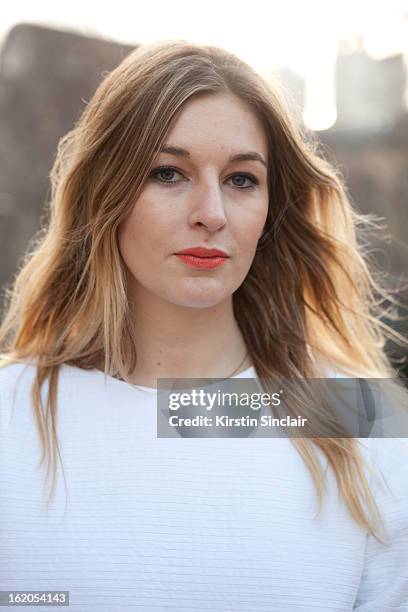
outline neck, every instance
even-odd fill
[[[233,312],[232,297],[214,307],[204,308],[190,308],[167,302],[151,294],[130,303],[137,354],[137,364],[129,379],[136,385],[155,386],[158,378],[225,378],[238,374],[252,365],[244,341]]]

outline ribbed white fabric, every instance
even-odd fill
[[[65,364],[61,369],[58,399],[58,433],[68,489],[68,505],[66,511],[63,478],[59,468],[56,497],[47,512],[43,496],[44,470],[37,468],[41,450],[33,416],[30,392],[35,366],[18,364],[0,369],[0,590],[70,590],[70,609],[76,612],[157,612],[161,611],[194,612],[289,612],[332,611],[387,612],[408,610],[408,456],[407,439],[361,439],[367,457],[381,469],[390,489],[373,482],[373,489],[388,532],[388,547],[384,547],[355,523],[337,494],[334,475],[328,468],[327,490],[322,513],[315,519],[317,507],[314,486],[307,467],[289,439],[156,438],[156,391],[136,387],[95,370],[85,371]],[[256,376],[252,367],[238,377]],[[56,608],[28,606],[28,610]]]

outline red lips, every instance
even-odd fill
[[[198,269],[205,269],[209,270],[215,268],[217,268],[226,262],[229,257],[224,251],[217,249],[208,249],[204,247],[192,247],[194,248],[185,249],[174,254],[182,261],[189,266]]]
[[[204,247],[195,247],[191,248],[185,249],[175,253],[178,255],[193,255],[193,256],[206,258],[213,257],[228,257],[228,254],[221,250],[217,249],[208,249]]]

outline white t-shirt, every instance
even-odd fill
[[[388,533],[388,547],[384,547],[355,523],[337,493],[334,475],[328,468],[327,487],[322,513],[315,518],[317,509],[315,487],[303,459],[288,438],[157,438],[156,390],[134,386],[94,370],[88,371],[65,365],[61,367],[58,396],[58,433],[68,489],[67,509],[62,475],[59,466],[56,497],[47,511],[44,500],[44,468],[38,469],[40,446],[33,415],[30,391],[35,371],[33,365],[14,364],[0,370],[0,591],[69,591],[70,610],[77,612],[158,612],[162,611],[193,612],[332,612],[387,612],[408,610],[408,458],[407,439],[361,439],[368,456],[380,468],[389,487],[374,486],[373,490]],[[255,371],[251,367],[237,377],[254,377]],[[27,606],[30,611],[51,608]]]

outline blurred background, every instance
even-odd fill
[[[174,38],[221,46],[235,52],[266,77],[277,80],[298,121],[316,132],[326,156],[334,161],[344,175],[351,199],[360,211],[380,215],[384,228],[371,237],[372,258],[386,273],[387,286],[395,291],[397,299],[405,305],[399,313],[407,318],[408,201],[408,0],[377,0],[307,1],[303,0],[234,2],[207,0],[203,3],[174,0],[170,3],[163,0],[138,5],[117,0],[114,5],[73,0],[65,5],[40,0],[34,3],[17,1],[2,7],[0,18],[0,237],[2,248],[0,267],[1,298],[13,279],[27,245],[42,223],[50,193],[49,176],[59,138],[71,129],[105,73],[113,69],[130,50],[145,42]],[[408,376],[407,350],[391,342],[387,350],[403,376]],[[390,324],[406,337],[408,324],[407,320]]]

